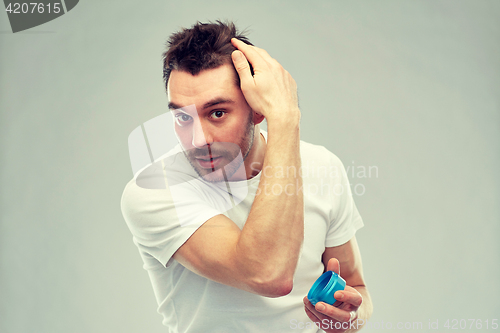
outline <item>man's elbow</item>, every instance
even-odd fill
[[[269,280],[259,280],[253,281],[251,287],[254,292],[258,294],[266,297],[275,298],[285,296],[291,292],[293,288],[293,278],[281,278],[283,279]]]

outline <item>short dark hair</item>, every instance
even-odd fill
[[[198,22],[188,29],[184,29],[171,35],[167,42],[167,51],[163,53],[163,78],[167,90],[168,81],[172,70],[186,71],[193,75],[196,75],[204,70],[216,68],[224,64],[228,63],[232,64],[231,57],[232,52],[237,49],[231,43],[231,38],[236,38],[250,45],[252,45],[246,36],[244,31],[240,33],[232,22],[222,22],[218,20],[214,23],[204,23]],[[236,76],[239,84],[239,78],[237,74]]]

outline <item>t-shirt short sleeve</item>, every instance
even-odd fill
[[[169,188],[157,189],[139,187],[134,179],[127,184],[124,190],[121,201],[121,207],[124,218],[133,236],[133,240],[140,250],[147,253],[158,260],[164,266],[169,266],[173,255],[203,223],[215,216],[221,214],[220,210],[216,209],[204,200],[202,196],[196,195],[196,190],[186,183],[181,192],[177,191],[174,196]]]
[[[330,163],[332,168],[337,171],[336,176],[331,179],[332,183],[331,199],[333,203],[332,209],[330,215],[330,221],[325,240],[325,247],[335,247],[346,243],[355,235],[356,231],[364,225],[353,198],[348,177],[344,165],[336,155],[330,153]]]

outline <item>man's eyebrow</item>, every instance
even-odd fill
[[[215,105],[226,103],[234,103],[234,101],[230,99],[224,98],[216,98],[208,102],[203,105],[203,109],[205,109],[211,107]]]
[[[222,98],[216,98],[212,100],[205,103],[202,108],[204,109],[209,108],[216,105],[226,103],[234,103],[234,101],[230,99],[224,98],[220,97]],[[168,107],[170,110],[181,109],[184,107],[180,106],[174,102],[169,102]]]
[[[182,107],[173,102],[169,102],[168,107],[170,110],[181,109]]]

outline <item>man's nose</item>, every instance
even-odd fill
[[[207,145],[212,143],[213,141],[206,128],[206,126],[202,125],[200,120],[197,116],[194,120],[193,128],[192,145],[196,148],[201,148],[206,146]]]

